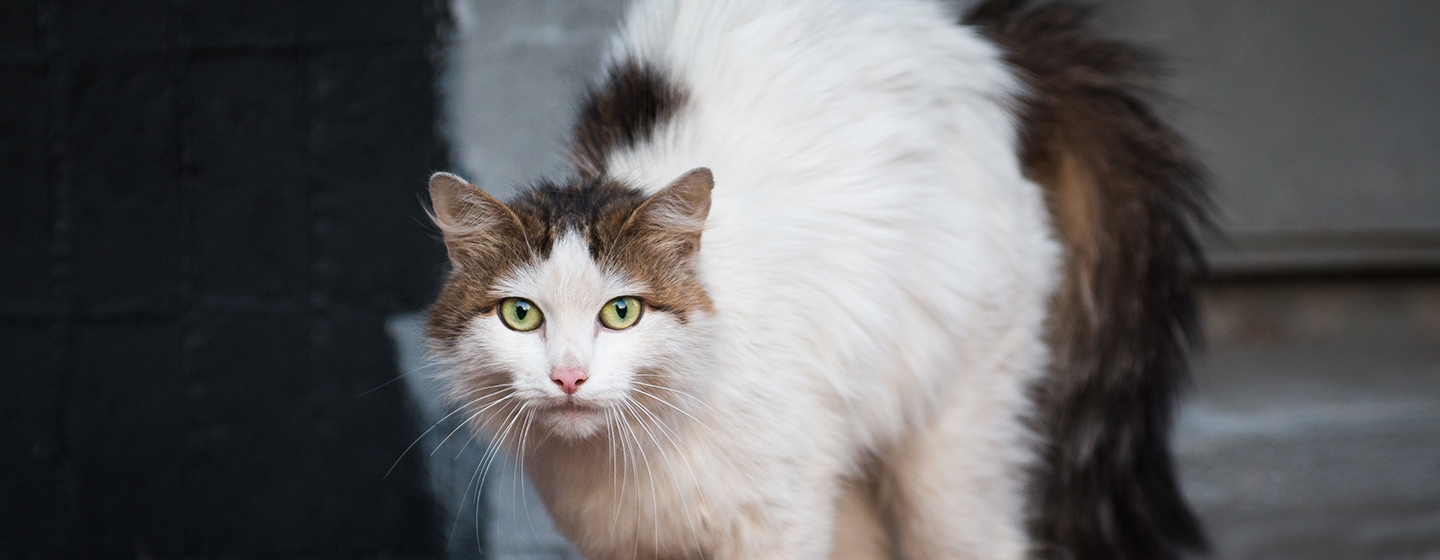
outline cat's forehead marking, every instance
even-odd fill
[[[549,252],[548,257],[517,269],[500,281],[495,288],[500,294],[536,299],[543,307],[560,308],[577,308],[591,311],[610,298],[643,291],[643,287],[623,276],[601,267],[593,258],[591,246],[578,230],[570,229],[562,233]]]
[[[683,317],[695,311],[713,311],[712,304],[695,277],[692,263],[679,261],[656,236],[649,233],[626,232],[625,227],[635,211],[647,198],[641,190],[611,179],[578,180],[567,187],[543,185],[516,198],[510,205],[529,225],[525,228],[532,244],[543,248],[543,255],[531,263],[550,263],[553,273],[571,269],[566,264],[592,267],[626,286],[628,292],[611,294],[644,296],[653,307],[676,312]],[[549,280],[555,286],[560,276],[552,276]],[[547,267],[527,267],[527,270],[541,270]]]
[[[542,183],[511,200],[508,204],[521,220],[530,246],[542,258],[548,257],[557,240],[571,232],[577,233],[585,242],[592,257],[597,257],[615,240],[627,218],[645,199],[645,195],[640,191],[617,181],[606,179],[577,179],[568,184]]]

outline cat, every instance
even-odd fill
[[[923,0],[638,0],[608,51],[605,76],[583,99],[570,147],[573,176],[537,184],[503,203],[451,173],[431,177],[431,204],[453,268],[428,316],[428,335],[452,397],[474,426],[520,457],[560,531],[591,560],[630,558],[1169,559],[1206,547],[1200,526],[1178,491],[1167,441],[1173,394],[1187,376],[1186,353],[1195,333],[1192,278],[1203,265],[1192,231],[1204,223],[1205,193],[1201,169],[1177,133],[1158,118],[1142,96],[1152,67],[1144,52],[1090,32],[1084,11],[1063,4],[1022,0],[986,0],[958,19],[942,3]]]

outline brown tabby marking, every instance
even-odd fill
[[[696,277],[694,259],[699,250],[704,223],[709,211],[713,177],[708,169],[700,168],[688,172],[641,204],[621,225],[617,234],[603,239],[610,239],[610,243],[592,244],[592,251],[601,255],[600,261],[644,283],[652,292],[644,296],[647,304],[657,309],[675,312],[683,322],[694,311],[713,312],[713,304]]]
[[[438,173],[431,177],[430,188],[434,221],[442,232],[452,264],[452,270],[428,316],[429,337],[449,347],[462,334],[465,323],[475,316],[492,312],[499,299],[489,291],[501,274],[536,260],[530,240],[536,237],[537,224],[534,220],[522,218],[498,200],[458,177],[444,173]]]

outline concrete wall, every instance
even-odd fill
[[[1345,269],[1440,269],[1440,105],[1440,33],[1440,3],[1424,0],[1365,1],[1355,0],[1114,0],[1100,5],[1107,29],[1162,52],[1173,74],[1166,89],[1172,93],[1171,112],[1200,150],[1214,174],[1219,222],[1232,243],[1212,243],[1219,272],[1315,271]]]

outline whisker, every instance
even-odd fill
[[[614,517],[618,517],[618,497],[615,493],[619,487],[617,474],[619,466],[616,461],[613,419],[613,413],[609,407],[604,409],[607,435],[607,451],[609,455],[611,471],[612,471],[612,501],[617,502],[617,510]],[[612,529],[612,538],[613,536],[613,527]]]
[[[386,472],[382,479],[388,479],[388,477],[403,459],[407,453],[427,435],[447,419],[463,410],[471,404],[488,396],[486,395],[471,400],[462,405],[456,407],[456,409],[447,414],[438,420],[423,432],[405,449]]]
[[[628,484],[628,468],[631,463],[628,440],[626,441],[622,438],[617,438],[618,442],[624,445],[620,449],[622,455],[619,465],[622,469],[619,471],[620,477],[620,485],[619,498],[615,503],[615,512],[612,518],[611,536],[613,539],[616,526],[620,517],[620,510]],[[624,421],[624,414],[623,410],[616,409],[615,412],[617,419],[615,429],[616,434],[621,434],[621,425]]]
[[[718,437],[719,435],[705,423],[686,411],[662,398],[658,397],[638,388],[631,388],[636,392],[655,400],[671,408],[695,422],[699,425]]]
[[[626,400],[633,404],[635,408],[649,417],[661,433],[680,454],[685,463],[697,490],[699,490],[698,480],[690,466],[687,458],[674,438],[670,434],[659,417],[639,403],[627,396]],[[679,478],[673,467],[673,463],[665,449],[642,419],[641,426],[647,432],[661,454],[671,475],[671,481],[677,493],[676,497],[680,498],[684,495],[679,484]],[[697,531],[689,507],[684,507],[683,510],[694,541],[698,550],[700,545]]]
[[[636,521],[639,521],[638,515],[643,509],[643,494],[641,496],[639,462],[634,460],[639,449],[639,441],[628,419],[625,414],[625,408],[620,408],[621,416],[625,421],[620,426],[625,429],[628,436],[627,443],[627,449],[632,441],[637,449],[631,452],[631,464],[635,473],[637,491],[636,498]],[[639,540],[640,536],[638,523],[634,530],[634,537],[632,540],[632,560],[638,558]]]
[[[730,427],[738,431],[739,427],[732,422],[728,417],[704,401],[693,395],[687,392],[669,387],[632,380],[632,384],[664,390],[681,396],[713,412],[715,416],[730,425]]]
[[[647,477],[651,487],[652,507],[651,516],[654,523],[654,531],[653,533],[655,550],[658,550],[659,531],[658,527],[659,523],[660,512],[658,506],[658,493],[655,487],[654,473],[649,464],[648,457],[643,448],[643,443],[639,441],[638,436],[636,434],[637,446],[642,456],[642,460],[645,464]],[[632,406],[633,400],[627,397],[626,401],[622,401],[622,405],[634,411]],[[636,420],[648,434],[648,429],[643,422],[643,418],[636,414]],[[631,433],[635,434],[632,428]]]
[[[475,517],[477,547],[481,546],[479,526],[479,511],[482,506],[480,502],[483,483],[490,464],[493,460],[493,453],[498,447],[492,444],[482,456],[463,493],[461,505],[463,509],[464,500],[469,494],[472,487],[476,488],[475,506],[476,510]],[[453,541],[454,534],[458,527],[459,515],[452,523],[449,539]],[[480,486],[475,486],[478,478]]]
[[[357,394],[356,397],[363,397],[413,375],[424,373],[428,373],[427,370],[431,370],[442,365],[442,363],[428,356],[421,365],[401,373],[390,379],[370,389],[364,391]]]
[[[458,431],[465,427],[479,415],[490,408],[515,397],[515,393],[512,392],[476,411],[461,422],[448,434],[441,441],[430,454],[432,456]]]
[[[499,454],[503,451],[506,439],[520,417],[529,407],[529,403],[520,403],[518,407],[513,411],[513,414],[507,414],[508,421],[505,426],[504,430],[495,438],[492,441],[490,457],[480,477],[480,484],[477,490],[477,495],[483,491],[485,481],[488,477],[488,473],[490,469],[498,459]],[[477,535],[477,541],[479,536],[479,522],[477,513],[476,525]]]
[[[519,487],[522,503],[522,507],[525,512],[526,518],[533,535],[538,535],[528,507],[528,498],[526,493],[523,488],[523,477],[526,472],[524,468],[525,456],[529,454],[526,445],[529,438],[531,425],[534,418],[534,410],[526,411],[526,420],[524,425],[521,430],[521,438],[518,456],[518,469],[520,476],[516,476],[514,486]]]
[[[475,483],[484,462],[483,458],[477,465],[469,480],[465,489],[462,495],[462,499],[458,509],[463,511],[464,503],[469,497],[470,489]],[[476,534],[476,541],[477,549],[483,548],[478,529],[478,519],[481,506],[480,499],[480,493],[477,488],[474,505],[477,529]],[[458,521],[462,517],[458,514],[452,523],[452,527],[447,538],[447,542],[453,542],[455,533],[458,528]]]

